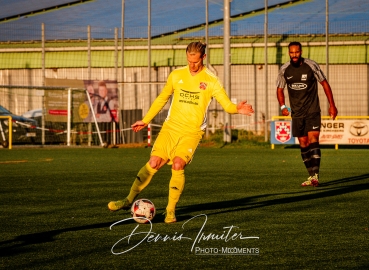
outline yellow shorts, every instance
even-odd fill
[[[172,164],[175,157],[180,157],[188,164],[190,163],[202,137],[203,133],[202,131],[197,134],[182,134],[178,132],[164,128],[162,128],[154,144],[151,152],[151,156],[157,156],[167,161],[168,166]]]

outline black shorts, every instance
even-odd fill
[[[309,131],[320,131],[321,123],[321,116],[320,112],[316,112],[318,113],[313,113],[301,118],[292,118],[292,133],[294,137],[302,137],[307,136]]]

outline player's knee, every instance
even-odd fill
[[[186,162],[185,161],[178,157],[177,157],[175,158],[174,158],[172,166],[173,171],[174,170],[183,170],[185,167],[186,166]]]
[[[309,143],[308,142],[304,143],[301,143],[300,141],[300,148],[308,148],[309,147]]]
[[[319,131],[315,131],[313,132],[309,132],[308,135],[308,140],[309,144],[320,142],[319,141],[320,132]]]
[[[304,136],[305,137],[300,137],[298,138],[299,142],[301,148],[304,148],[309,147],[309,140],[307,136],[306,137]]]
[[[318,138],[314,137],[310,139],[309,142],[309,146],[310,144],[319,143],[319,136]]]
[[[152,157],[151,159],[150,157],[149,164],[152,169],[156,169],[156,170],[160,169],[162,161],[162,159],[157,157]]]

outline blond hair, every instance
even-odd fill
[[[206,49],[206,44],[202,42],[192,42],[187,46],[186,51],[186,53],[199,53],[201,54],[201,58],[205,53]]]

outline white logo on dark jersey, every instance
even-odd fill
[[[307,88],[307,85],[303,83],[292,83],[294,84],[290,84],[289,87],[294,90],[303,90]]]
[[[288,77],[286,78],[289,79],[293,78],[293,76],[292,76]]]
[[[304,81],[308,80],[307,79],[307,74],[302,74],[301,80]]]

